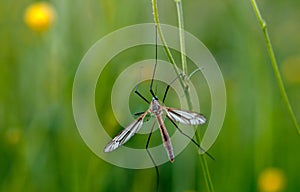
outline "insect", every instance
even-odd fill
[[[175,121],[181,123],[189,125],[197,125],[206,123],[206,118],[201,114],[194,112],[184,110],[176,109],[164,106],[163,103],[160,103],[157,97],[153,96],[149,109],[142,114],[133,122],[117,135],[112,141],[108,143],[103,152],[108,152],[112,151],[121,146],[129,140],[135,133],[139,131],[143,124],[144,117],[149,113],[152,113],[155,117],[158,123],[164,146],[168,155],[170,161],[173,162],[174,160],[174,154],[170,138],[165,126],[162,115],[165,111],[167,118],[171,120],[171,123]],[[174,123],[177,128],[179,127]]]
[[[162,102],[159,101],[152,88],[157,64],[157,28],[156,31],[156,60],[150,86],[150,92],[153,98],[150,103],[142,94],[138,92],[137,87],[136,88],[135,93],[150,105],[148,109],[145,112],[141,113],[139,117],[124,129],[108,143],[104,149],[104,152],[109,152],[113,151],[124,144],[136,133],[141,129],[145,116],[150,113],[155,117],[158,124],[162,139],[164,147],[167,153],[169,159],[172,163],[174,160],[174,154],[173,149],[169,135],[166,129],[165,125],[162,114],[165,113],[167,118],[171,121],[174,126],[185,136],[189,138],[195,144],[206,154],[213,159],[214,159],[210,154],[205,151],[200,146],[195,140],[184,133],[178,126],[175,122],[176,122],[188,125],[198,125],[205,124],[206,120],[205,116],[199,113],[186,110],[177,109],[168,107],[164,105],[165,100],[171,84],[176,80],[179,76],[170,83],[166,88],[163,98]],[[147,140],[146,149],[153,163],[157,170],[157,167],[148,149],[150,139],[154,124]]]

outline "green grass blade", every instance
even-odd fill
[[[274,71],[277,81],[281,94],[284,100],[286,106],[290,115],[294,125],[296,128],[299,135],[300,135],[300,128],[292,108],[288,97],[278,68],[277,60],[276,60],[272,45],[268,32],[266,23],[262,17],[259,9],[255,0],[251,0],[251,2],[252,6],[257,18],[262,30],[264,36],[265,42],[267,46],[268,53],[271,61],[272,67]]]

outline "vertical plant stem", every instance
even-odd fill
[[[183,77],[184,78],[186,87],[184,89],[187,101],[189,106],[189,110],[192,110],[192,105],[189,92],[189,85],[186,77],[188,76],[187,71],[186,52],[185,47],[184,28],[184,22],[183,17],[182,4],[181,0],[175,0],[176,5],[177,9],[178,20],[179,34],[180,42],[181,54],[182,70],[184,74]],[[204,155],[199,156],[202,169],[206,184],[209,192],[213,192],[214,190],[213,184],[210,175],[209,169]],[[198,143],[200,144],[202,139],[198,129],[196,129],[196,138]]]
[[[187,69],[187,65],[185,53],[186,53],[185,46],[184,29],[184,22],[183,17],[182,4],[181,0],[175,0],[177,10],[178,20],[179,34],[180,42],[181,54],[182,70],[185,75],[187,75],[188,74]]]
[[[277,62],[269,36],[266,23],[262,17],[259,9],[255,0],[251,0],[251,2],[252,6],[257,18],[262,30],[267,48],[268,52],[271,62],[273,70],[275,74],[280,91],[283,98],[286,106],[294,125],[296,128],[299,135],[300,135],[300,129],[296,118],[288,98],[282,79],[279,71]]]
[[[159,20],[158,13],[157,4],[157,0],[152,0],[152,5],[153,13],[155,24],[156,25],[159,37],[163,45],[164,51],[165,51],[168,58],[171,63],[172,64],[177,75],[180,75],[179,70],[171,53],[167,45],[162,32]]]
[[[185,96],[190,110],[192,109],[192,104],[189,92],[189,88],[188,84],[186,60],[185,51],[184,29],[183,20],[182,7],[181,0],[175,0],[177,8],[178,20],[179,30],[180,46],[181,50],[182,70],[182,74],[179,79],[181,85],[184,91]],[[175,71],[178,76],[179,74],[179,70],[167,45],[162,32],[159,21],[157,5],[157,0],[152,0],[153,11],[154,19],[158,32],[159,36],[161,40],[165,51],[169,60],[173,66]],[[209,192],[213,192],[214,190],[210,175],[209,169],[205,158],[203,155],[200,155],[200,160],[203,173],[207,187]],[[197,140],[199,144],[201,140],[201,138],[200,134],[196,128],[196,130]]]
[[[160,39],[163,45],[164,50],[168,58],[168,59],[172,65],[175,72],[178,77],[180,74],[179,70],[171,53],[167,45],[162,32],[159,20],[158,13],[157,4],[157,0],[152,0],[152,6],[154,19],[155,23],[158,33]],[[180,76],[179,81],[184,90],[186,86],[183,80]]]
[[[205,159],[204,155],[200,155],[201,168],[202,166],[205,182],[206,184],[209,192],[214,192],[214,187],[211,179],[209,170],[206,159]]]

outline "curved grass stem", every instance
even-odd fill
[[[157,0],[152,0],[152,5],[153,13],[155,24],[156,25],[159,37],[163,45],[164,51],[165,51],[169,61],[170,61],[173,66],[176,73],[176,75],[180,75],[179,70],[171,53],[168,47],[162,32],[159,20],[158,13],[157,4]],[[180,77],[179,79],[181,79]]]
[[[182,5],[181,0],[175,0],[176,5],[177,9],[178,19],[179,31],[180,47],[181,51],[182,73],[180,76],[179,80],[182,87],[184,91],[185,97],[187,101],[189,110],[192,110],[192,104],[189,91],[187,68],[187,65],[185,53],[185,49],[184,28],[183,22]],[[173,66],[174,69],[177,75],[180,75],[179,70],[167,45],[162,32],[160,25],[158,14],[157,4],[157,0],[152,0],[153,12],[154,20],[158,31],[159,37],[163,45],[165,51],[169,60]],[[209,192],[213,192],[214,191],[213,184],[211,180],[209,169],[205,158],[203,155],[199,156],[202,169],[206,184]],[[201,139],[201,138],[200,134],[196,128],[196,138],[199,144],[200,143]]]
[[[277,61],[275,57],[275,56],[271,42],[268,32],[266,23],[262,17],[259,9],[255,0],[251,0],[251,3],[254,11],[262,30],[267,48],[269,56],[271,61],[272,67],[276,77],[277,81],[282,97],[283,98],[288,111],[291,118],[295,127],[296,127],[298,133],[300,136],[300,128],[292,108],[288,97],[282,80],[278,67]]]

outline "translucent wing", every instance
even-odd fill
[[[170,108],[166,107],[164,107],[164,109],[166,112],[168,117],[172,120],[183,124],[192,125],[196,125],[203,124],[206,122],[206,118],[201,114],[195,112],[183,110]]]
[[[147,111],[144,113],[137,119],[128,126],[123,130],[108,143],[104,149],[104,152],[110,152],[121,146],[129,140],[135,133],[139,131],[143,124],[143,120],[146,115],[147,115],[148,111]]]

